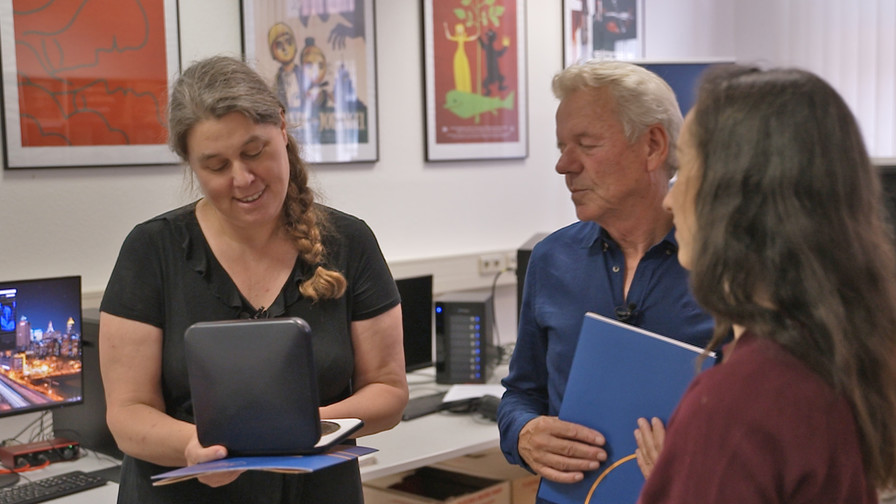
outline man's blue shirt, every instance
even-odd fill
[[[625,259],[620,248],[600,226],[593,222],[577,222],[551,234],[534,247],[527,267],[517,339],[508,375],[502,382],[507,389],[499,406],[498,415],[502,451],[511,463],[526,466],[517,449],[519,432],[525,424],[537,416],[558,415],[585,312],[589,311],[613,318],[630,313],[627,322],[650,331],[702,347],[711,339],[713,322],[690,295],[687,272],[678,263],[674,229],[648,251],[638,264],[627,298],[623,298],[625,275]]]

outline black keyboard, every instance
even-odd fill
[[[0,504],[29,504],[40,503],[52,499],[104,485],[108,480],[99,476],[85,473],[81,471],[73,471],[59,475],[31,481],[0,489]]]

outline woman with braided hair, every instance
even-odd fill
[[[125,240],[101,304],[100,353],[109,427],[124,455],[118,501],[147,503],[188,502],[363,502],[357,461],[301,476],[257,471],[227,473],[172,485],[152,487],[149,477],[170,468],[221,459],[227,455],[225,447],[198,444],[184,357],[183,332],[195,322],[260,317],[302,316],[312,328],[322,418],[359,417],[366,423],[359,436],[392,428],[399,420],[407,400],[399,295],[372,231],[362,220],[315,202],[296,141],[288,133],[283,106],[261,77],[242,61],[216,56],[193,64],[175,82],[169,106],[169,145],[189,167],[203,196],[195,202],[137,225]]]

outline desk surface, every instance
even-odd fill
[[[37,480],[77,470],[85,472],[89,472],[110,467],[117,465],[117,461],[104,455],[99,455],[88,450],[82,450],[82,456],[78,460],[54,463],[42,469],[20,473],[22,483],[31,480]],[[63,504],[85,504],[112,503],[116,502],[118,493],[118,484],[109,481],[106,485],[56,499],[47,502]]]
[[[401,422],[393,429],[357,439],[360,445],[376,448],[380,451],[361,459],[361,477],[364,481],[428,465],[460,456],[497,447],[499,443],[499,431],[495,422],[486,420],[475,414],[461,414],[440,412]],[[428,368],[408,375],[411,397],[447,390],[451,386],[434,384],[434,368]],[[496,383],[507,373],[505,367],[496,372],[490,383]]]
[[[417,468],[437,462],[499,446],[499,436],[496,422],[479,419],[471,414],[457,414],[441,412],[402,422],[393,429],[357,439],[360,445],[378,448],[378,452],[369,455],[370,459],[362,459],[361,476],[364,481],[403,471]]]
[[[361,478],[365,481],[396,473],[421,467],[460,456],[496,447],[499,443],[499,435],[496,423],[482,418],[478,415],[441,412],[401,422],[393,429],[357,439],[359,444],[380,450],[361,459]],[[22,474],[23,479],[39,479],[75,470],[88,472],[116,465],[113,459],[87,451],[87,455],[75,461],[51,464],[47,468]],[[49,502],[64,504],[91,504],[114,503],[117,499],[118,485],[110,482],[104,486],[60,498]],[[411,397],[428,394],[440,390],[447,390],[449,386],[435,385],[431,369],[409,374]]]

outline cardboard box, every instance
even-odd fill
[[[470,475],[510,482],[511,490],[511,503],[516,504],[535,504],[540,477],[520,467],[508,463],[499,448],[489,450],[452,459],[434,465],[433,467]]]
[[[408,471],[365,482],[363,487],[365,504],[427,504],[440,503],[463,504],[511,504],[510,482],[485,478],[432,467],[424,467],[413,471]]]

